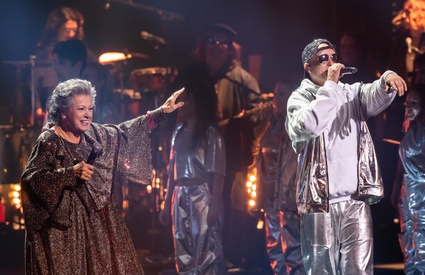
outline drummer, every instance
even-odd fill
[[[62,41],[57,43],[56,44],[53,50],[53,60],[54,68],[56,73],[57,79],[61,82],[74,78],[80,78],[86,66],[87,62],[87,49],[85,44],[80,40],[73,39],[73,40]]]
[[[37,86],[35,87],[37,95],[35,104],[36,110],[36,118],[42,118],[45,107],[45,104],[49,95],[57,85],[59,80],[52,65],[55,59],[53,51],[56,44],[57,43],[62,41],[75,40],[83,41],[84,37],[84,31],[83,27],[84,23],[84,18],[81,12],[74,8],[62,6],[55,9],[49,13],[43,33],[39,41],[36,46],[35,52],[36,60],[36,64],[34,72],[34,82]],[[90,60],[97,60],[97,56],[86,47],[86,56]]]
[[[53,50],[53,66],[56,77],[60,82],[75,78],[80,78],[85,67],[87,63],[87,50],[85,44],[80,40],[72,39],[74,40],[61,41],[56,44]],[[42,121],[41,126],[44,126],[47,122],[47,112],[42,109],[47,108],[46,104],[50,96],[51,90],[42,89],[43,93],[36,99],[40,101],[35,105],[37,105],[36,116],[37,118],[41,117]],[[37,126],[40,126],[40,123],[37,123]]]

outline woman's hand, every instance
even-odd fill
[[[161,107],[165,113],[170,113],[179,108],[183,106],[184,104],[185,103],[181,102],[176,103],[176,101],[179,96],[185,89],[186,88],[183,88],[173,93],[166,101]]]
[[[83,161],[73,166],[74,174],[76,178],[79,178],[85,181],[91,179],[94,171],[94,166],[86,163]]]

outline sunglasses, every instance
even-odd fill
[[[206,43],[210,44],[221,45],[230,45],[231,43],[231,41],[227,39],[223,38],[224,39],[217,39],[213,37],[206,37],[205,39]]]
[[[78,28],[65,28],[65,32],[68,33],[72,32],[77,33],[78,32]]]
[[[335,53],[330,55],[326,54],[323,54],[318,56],[318,60],[320,64],[322,64],[326,62],[328,62],[330,56],[330,58],[334,61],[332,62],[339,63],[341,60],[340,55]]]

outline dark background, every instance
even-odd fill
[[[166,52],[165,62],[179,67],[187,62],[194,47],[196,38],[207,24],[218,22],[225,23],[233,27],[239,34],[237,41],[243,46],[243,66],[247,67],[247,56],[252,55],[262,55],[260,84],[263,91],[271,91],[276,81],[285,77],[300,77],[303,72],[300,57],[303,47],[314,38],[325,37],[336,43],[342,30],[353,29],[361,32],[367,41],[370,55],[382,70],[388,67],[398,71],[404,68],[397,68],[405,54],[399,49],[404,42],[404,32],[393,27],[391,23],[394,13],[402,8],[403,1],[377,0],[373,1],[361,0],[354,1],[342,0],[302,0],[292,1],[270,0],[134,0],[133,7],[125,1],[112,1],[108,10],[104,10],[105,0],[2,0],[0,6],[0,60],[26,61],[34,51],[35,45],[41,36],[48,13],[56,7],[62,5],[67,5],[78,8],[85,16],[85,42],[95,53],[99,54],[110,51],[122,51],[127,50],[153,55],[145,67],[160,65],[163,61],[156,57]],[[155,51],[151,42],[141,39],[139,32],[146,31],[166,39],[167,45]],[[172,14],[170,20],[164,19],[168,14]],[[165,15],[161,18],[160,11]]]
[[[208,24],[219,22],[232,26],[238,33],[237,41],[242,45],[242,65],[249,70],[248,57],[251,55],[261,55],[261,62],[259,84],[263,92],[272,92],[276,82],[288,79],[301,79],[303,72],[301,61],[301,51],[312,39],[321,37],[337,43],[342,30],[351,29],[361,32],[368,44],[369,57],[381,72],[389,68],[405,76],[404,66],[406,30],[397,29],[390,23],[395,14],[402,8],[404,0],[356,0],[298,0],[294,1],[270,0],[134,0],[132,5],[125,1],[111,1],[109,9],[104,8],[106,1],[96,0],[0,0],[0,86],[0,124],[8,121],[10,107],[16,99],[15,93],[20,80],[17,74],[18,66],[9,64],[4,61],[27,61],[34,52],[36,43],[41,37],[48,13],[58,6],[67,5],[79,9],[85,17],[85,43],[97,54],[113,51],[126,51],[142,53],[150,56],[149,60],[135,60],[135,68],[173,66],[181,69],[189,60],[197,37]],[[402,262],[397,240],[398,225],[393,222],[397,212],[390,206],[389,198],[397,160],[397,146],[378,141],[380,149],[380,158],[386,190],[386,198],[373,207],[375,239],[375,262]],[[140,38],[140,31],[147,31],[165,39],[167,44],[156,49],[151,42]],[[394,113],[399,120],[403,113]],[[398,121],[393,128],[399,129]],[[399,137],[399,132],[390,137]]]

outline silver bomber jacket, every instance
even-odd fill
[[[296,130],[291,124],[292,112],[296,111],[299,106],[291,106],[288,100],[288,115],[286,119],[285,127],[292,140],[293,147],[298,155],[298,164],[296,180],[297,186],[297,207],[300,214],[320,212],[328,212],[329,204],[329,183],[326,150],[324,133],[318,135],[311,132],[303,132],[304,136],[301,138],[294,138]],[[384,81],[385,77],[391,71],[387,71],[382,77],[371,84],[364,84],[359,83],[351,85],[347,88],[359,90],[358,94],[354,99],[357,103],[360,115],[359,120],[358,164],[357,168],[358,180],[357,191],[353,198],[354,199],[362,200],[369,204],[377,203],[383,198],[384,192],[382,178],[378,164],[372,139],[366,123],[363,114],[368,114],[372,116],[377,114],[387,107],[395,96],[394,91],[389,92],[394,94],[383,106],[377,107],[372,111],[369,105],[373,105],[369,98],[362,100],[362,95],[373,89],[385,89],[385,85]],[[302,101],[306,104],[316,99],[316,94],[320,87],[308,79],[304,79],[299,88],[294,91],[291,97],[296,96],[296,102]],[[303,125],[297,125],[297,127],[303,127]],[[344,85],[341,82],[337,85]]]

